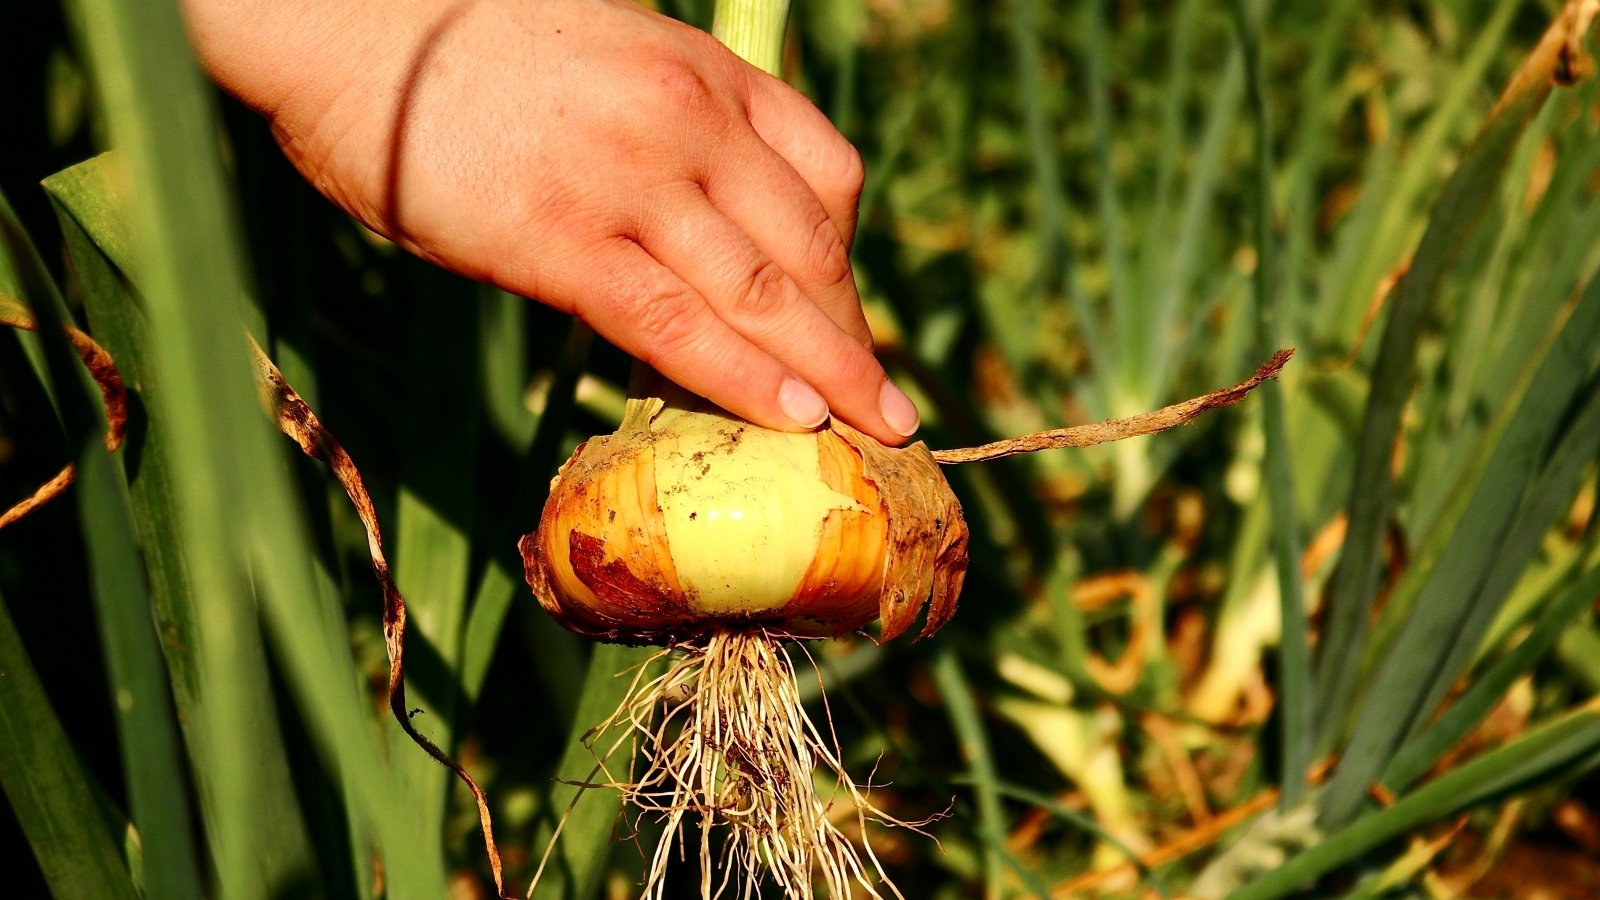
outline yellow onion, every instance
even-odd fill
[[[932,634],[952,616],[966,567],[968,534],[959,504],[925,445],[893,450],[839,422],[809,433],[786,433],[755,426],[656,377],[642,397],[635,393],[619,431],[583,443],[555,478],[537,530],[520,541],[527,579],[542,607],[568,628],[593,639],[630,643],[674,643],[702,638],[713,631],[749,627],[794,637],[826,637],[854,631],[881,617],[884,641],[907,631],[931,596],[922,636]]]
[[[685,821],[698,819],[702,896],[719,895],[732,882],[743,897],[768,876],[789,896],[809,900],[818,879],[832,896],[902,897],[872,852],[859,853],[834,821],[834,801],[848,799],[864,846],[868,823],[918,829],[936,817],[904,822],[883,809],[844,770],[831,727],[814,724],[801,702],[783,640],[840,635],[881,619],[881,640],[907,631],[926,604],[922,636],[933,634],[952,617],[967,565],[968,532],[958,503],[938,467],[1057,447],[1084,446],[1178,426],[1206,410],[1236,402],[1288,360],[1283,350],[1241,385],[1138,416],[951,450],[891,449],[839,422],[799,435],[754,426],[640,368],[620,430],[581,445],[555,478],[537,530],[520,541],[528,581],[541,605],[567,628],[593,639],[671,645],[640,666],[618,710],[589,735],[620,734],[609,746],[590,744],[603,767],[614,753],[638,751],[619,787],[625,806],[662,829],[643,882],[646,900],[665,898],[668,863],[683,850]],[[818,795],[812,774],[830,773],[836,788]],[[722,834],[715,853],[709,835]]]

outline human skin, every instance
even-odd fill
[[[578,316],[610,341],[689,389],[758,424],[789,430],[814,427],[830,412],[887,444],[899,444],[917,428],[916,408],[889,380],[875,357],[848,258],[863,175],[858,153],[806,99],[787,85],[743,62],[708,35],[625,0],[184,0],[185,13],[202,65],[223,88],[266,117],[286,154],[311,184],[370,228],[429,261]]]

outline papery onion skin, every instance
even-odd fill
[[[760,428],[704,403],[674,393],[672,400],[634,401],[621,430],[581,445],[555,478],[537,531],[520,541],[528,581],[544,609],[569,629],[595,640],[629,643],[670,643],[699,639],[715,629],[755,627],[803,638],[829,637],[861,629],[883,614],[885,640],[908,628],[932,591],[936,595],[923,636],[948,620],[966,567],[966,530],[958,504],[924,446],[893,451],[839,423],[812,433],[792,434]]]

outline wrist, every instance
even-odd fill
[[[222,89],[278,125],[316,122],[349,91],[371,95],[397,83],[407,48],[416,46],[424,30],[422,4],[401,0],[376,4],[339,0],[181,0],[191,40],[202,67]]]

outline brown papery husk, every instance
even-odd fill
[[[871,801],[870,786],[857,784],[845,770],[825,706],[822,727],[810,719],[801,702],[794,670],[784,647],[788,637],[757,629],[715,631],[696,643],[664,649],[635,670],[633,685],[616,713],[589,734],[613,736],[607,746],[595,748],[605,780],[589,786],[619,789],[637,827],[658,826],[661,834],[650,856],[640,897],[656,900],[666,897],[666,874],[674,858],[698,860],[702,897],[755,898],[768,877],[790,898],[813,898],[819,881],[830,898],[849,898],[856,887],[873,898],[905,898],[886,875],[868,839],[869,826],[895,826],[919,831],[944,813],[912,822],[893,817]],[[853,818],[861,836],[859,850],[835,822]],[[612,762],[621,752],[628,760],[626,773],[612,773]],[[819,773],[832,784],[820,792],[814,777]]]
[[[920,442],[904,448],[892,449],[836,420],[829,427],[860,453],[864,462],[864,473],[879,486],[886,515],[889,547],[879,599],[880,641],[893,640],[911,627],[927,600],[927,613],[918,639],[930,637],[944,626],[954,614],[967,567],[969,536],[962,509],[937,464],[937,455]]]

